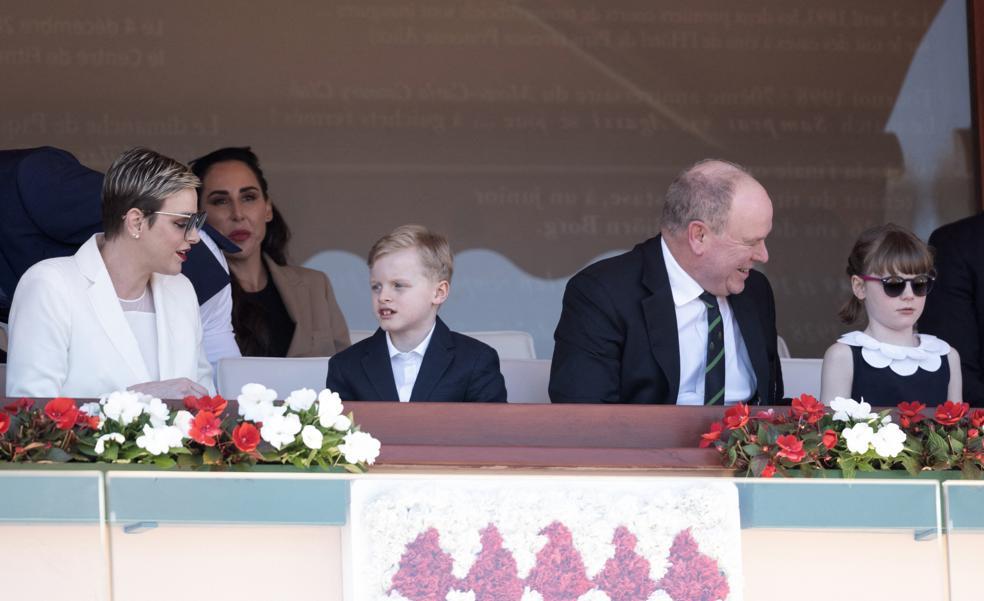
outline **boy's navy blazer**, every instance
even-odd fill
[[[483,402],[506,402],[506,391],[503,377],[500,371],[498,354],[493,348],[477,340],[450,330],[438,317],[409,401],[453,402],[458,401]],[[399,401],[384,330],[378,328],[374,335],[331,357],[326,383],[326,387],[339,394],[343,401]]]

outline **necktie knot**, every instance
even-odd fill
[[[709,308],[719,309],[718,302],[716,297],[709,292],[705,291],[698,298]]]

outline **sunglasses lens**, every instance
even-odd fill
[[[906,283],[903,279],[895,277],[889,277],[881,280],[885,294],[892,298],[900,296],[904,291]]]
[[[912,285],[913,293],[917,296],[926,296],[931,291],[933,283],[933,279],[927,276],[919,276],[912,279]]]

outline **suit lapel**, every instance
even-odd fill
[[[756,378],[759,403],[769,403],[771,398],[768,392],[770,373],[767,354],[767,346],[762,334],[763,330],[753,300],[747,292],[741,294],[728,296],[728,301],[734,313],[737,324],[749,355]]]
[[[298,356],[310,350],[298,348],[303,342],[311,338],[302,334],[310,332],[312,326],[309,312],[304,309],[309,306],[301,299],[308,299],[307,283],[293,272],[278,265],[267,256],[263,255],[264,260],[274,284],[282,300],[290,318],[295,324],[294,334],[286,356]]]
[[[362,356],[362,366],[368,381],[374,389],[378,399],[389,401],[398,401],[399,397],[396,387],[384,331],[378,328],[370,340],[369,350]]]
[[[643,258],[643,284],[652,294],[642,300],[642,308],[652,353],[668,384],[670,399],[674,403],[679,393],[680,353],[675,308],[664,260],[662,255],[661,236],[657,236],[642,246]]]
[[[454,345],[449,329],[438,316],[435,326],[434,332],[426,350],[423,360],[412,390],[410,401],[430,401],[433,391],[454,359]]]
[[[75,258],[81,274],[89,280],[90,284],[86,291],[87,299],[97,320],[120,355],[124,363],[131,371],[138,382],[145,382],[151,380],[135,337],[125,317],[113,285],[100,253],[97,240],[102,236],[98,235],[90,238],[76,253]]]

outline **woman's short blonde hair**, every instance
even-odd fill
[[[419,254],[426,273],[436,281],[451,281],[453,270],[453,254],[445,237],[429,230],[425,226],[409,224],[400,226],[378,240],[371,248],[368,255],[368,264],[371,269],[376,261],[381,257],[394,252],[410,248],[416,248]]]

